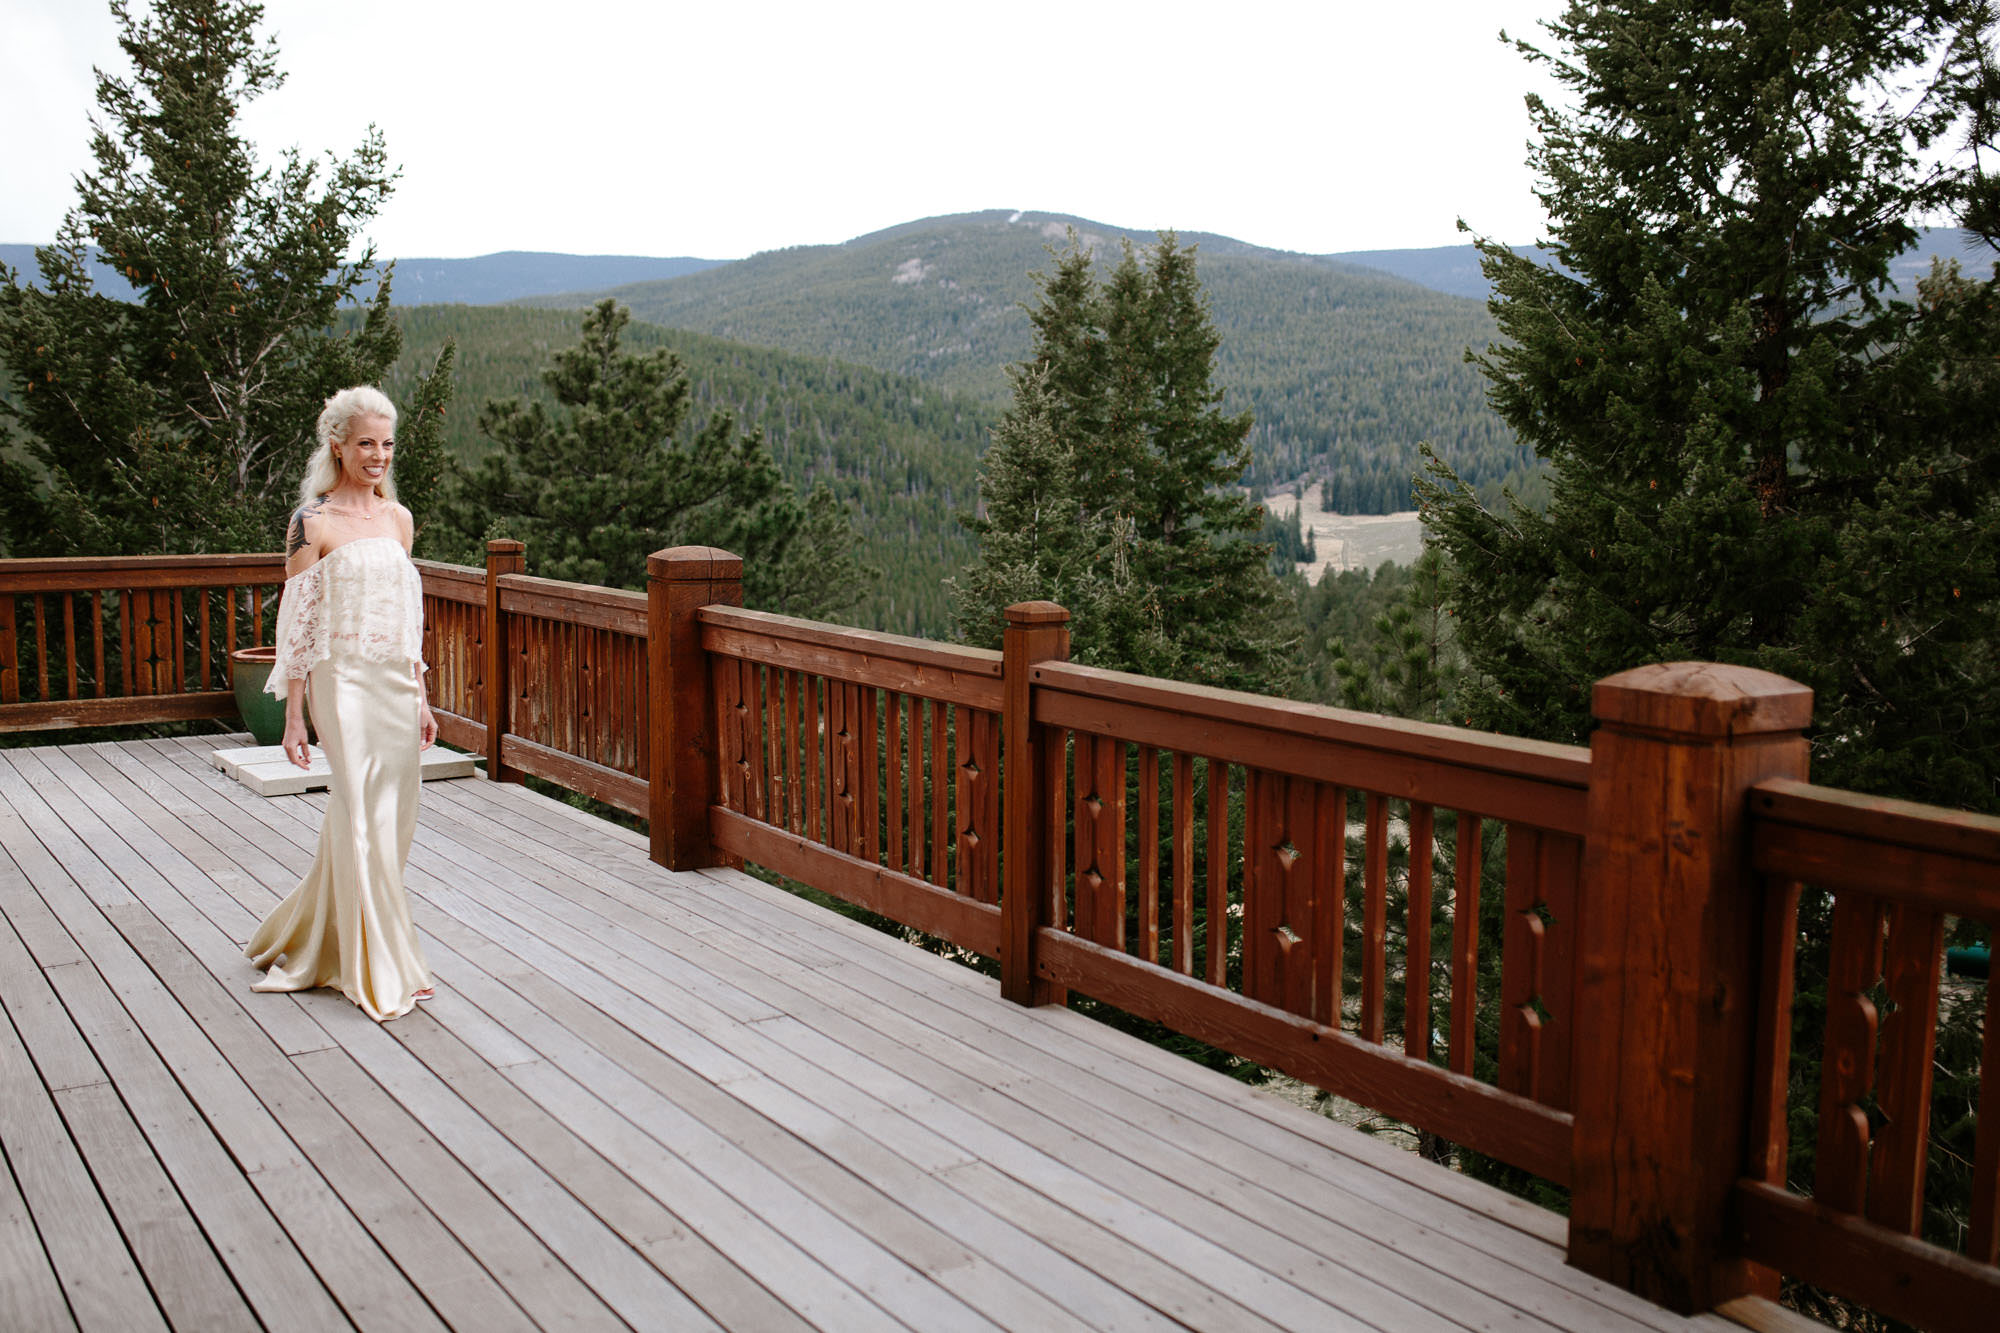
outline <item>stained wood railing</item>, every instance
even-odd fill
[[[234,714],[229,653],[267,641],[284,575],[282,555],[207,555],[0,560],[0,732],[222,717]]]
[[[1766,920],[1760,938],[1763,991],[1758,1009],[1759,1096],[1753,1110],[1751,1168],[1735,1187],[1740,1246],[1744,1255],[1927,1328],[1990,1327],[2000,1289],[1994,1266],[2000,1259],[2000,987],[1986,986],[1973,1158],[1969,1210],[1955,1244],[1924,1241],[1938,1009],[1945,990],[1944,939],[1950,921],[1978,922],[1990,942],[2000,931],[2000,820],[1818,787],[1794,779],[1759,783],[1750,796],[1750,845],[1755,867],[1767,879]],[[1825,1021],[1817,1094],[1818,1126],[1809,1196],[1787,1189],[1783,1170],[1788,1147],[1783,1078],[1790,1046],[1800,896],[1805,887],[1831,894]]]
[[[1043,762],[1035,788],[1045,856],[1009,880],[1047,904],[1034,935],[1036,977],[1086,993],[1281,1070],[1561,1183],[1569,1179],[1573,948],[1589,755],[1578,748],[1538,745],[1046,661],[1030,668],[1030,712]],[[1504,925],[1497,940],[1479,938],[1486,845],[1504,845]],[[1499,958],[1500,991],[1486,1048],[1479,1050],[1482,959]],[[1396,903],[1390,893],[1391,840],[1408,856]]]
[[[807,622],[729,607],[707,607],[700,612],[702,649],[709,659],[719,732],[717,807],[710,812],[711,836],[719,850],[771,868],[979,954],[999,956],[1001,654]]]
[[[1648,666],[1598,684],[1590,751],[1432,727],[1090,669],[1067,662],[1066,612],[1043,602],[1011,607],[1005,649],[997,654],[741,610],[741,561],[705,547],[655,554],[644,595],[530,578],[519,543],[491,542],[485,570],[422,562],[432,695],[446,741],[486,754],[494,778],[537,774],[649,818],[655,859],[677,869],[752,861],[999,962],[1004,994],[1032,1005],[1078,990],[1569,1186],[1571,1262],[1686,1311],[1795,1275],[1930,1328],[1983,1329],[2000,1293],[2000,1110],[1978,1124],[1968,1223],[1956,1243],[1921,1239],[1942,934],[1951,920],[2000,930],[2000,821],[1816,788],[1804,782],[1810,694],[1768,673],[1698,664]],[[278,556],[0,562],[0,730],[224,715],[227,649],[260,636],[282,568]],[[1800,885],[1832,894],[1831,961],[1814,1182],[1787,1184],[1785,1119]],[[2000,1029],[1988,990],[1978,1107],[2000,1107]]]

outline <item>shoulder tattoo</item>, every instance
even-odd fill
[[[295,510],[288,532],[286,552],[288,558],[304,548],[308,543],[305,528],[305,519],[310,516],[316,516],[321,502],[315,500]]]

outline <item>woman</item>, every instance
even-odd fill
[[[266,974],[252,990],[291,991],[334,985],[378,1022],[400,1016],[431,995],[428,969],[412,923],[403,882],[420,790],[419,751],[433,744],[437,727],[423,685],[421,581],[407,555],[414,535],[411,513],[396,502],[392,474],[396,408],[379,390],[365,386],[345,389],[328,399],[317,425],[317,444],[287,534],[287,577],[278,617],[276,662],[267,688],[286,699],[283,747],[290,762],[307,768],[306,702],[331,771],[330,797],[313,866],[301,883],[257,928],[245,952]]]

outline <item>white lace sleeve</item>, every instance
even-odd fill
[[[314,666],[330,655],[324,580],[324,560],[285,580],[277,621],[275,663],[266,684],[266,691],[280,698],[287,697],[289,680],[306,678]]]

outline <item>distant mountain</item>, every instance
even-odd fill
[[[730,261],[682,257],[584,256],[539,252],[503,252],[467,259],[409,258],[395,260],[392,295],[396,305],[451,303],[479,305],[502,303],[528,297],[592,287],[671,279],[721,266]],[[373,283],[364,288],[363,299],[373,294]]]
[[[1485,303],[1491,288],[1481,271],[1479,251],[1470,244],[1423,249],[1398,249],[1343,252],[1326,258],[1383,272],[1418,284],[1435,291]],[[1516,253],[1529,253],[1533,247],[1514,247]]]
[[[1198,265],[1220,334],[1219,373],[1229,409],[1254,411],[1256,461],[1246,480],[1259,487],[1322,476],[1334,484],[1329,506],[1350,513],[1408,509],[1418,441],[1429,441],[1475,485],[1518,475],[1531,462],[1485,403],[1485,383],[1462,354],[1491,340],[1493,323],[1480,304],[1330,258],[1274,251],[1215,234],[1181,233],[1182,241],[1199,245]],[[1046,270],[1072,230],[1107,263],[1116,261],[1121,241],[1147,245],[1155,234],[1063,215],[996,210],[920,220],[837,244],[776,250],[681,278],[529,300],[537,306],[581,305],[607,294],[629,305],[637,319],[812,356],[836,357],[935,383],[996,404],[1007,398],[1006,366],[1028,355],[1032,332],[1022,305],[1037,296],[1031,273]]]
[[[584,256],[538,252],[504,252],[467,259],[411,258],[396,260],[392,285],[393,300],[400,305],[448,303],[495,304],[543,294],[679,277],[730,262],[695,258],[658,258],[631,256]],[[35,282],[39,275],[32,244],[0,244],[0,261]],[[92,273],[100,291],[116,299],[132,299],[133,290],[122,275],[99,257]],[[375,284],[369,281],[360,291],[363,300],[372,297]]]
[[[1474,246],[1467,245],[1432,248],[1343,252],[1322,258],[1378,270],[1444,293],[1486,302],[1491,289],[1480,268],[1480,254]],[[1969,270],[1982,270],[1994,261],[1994,253],[1973,233],[1954,228],[1927,229],[1915,247],[1891,263],[1891,277],[1900,291],[1914,291],[1915,282],[1928,274],[1934,259],[1956,259]],[[1515,246],[1516,254],[1533,254],[1535,247]]]
[[[0,263],[15,271],[19,279],[31,284],[39,284],[40,274],[35,255],[37,244],[0,243]],[[93,281],[99,292],[114,299],[127,300],[133,299],[134,291],[122,274],[97,255],[92,274]]]

